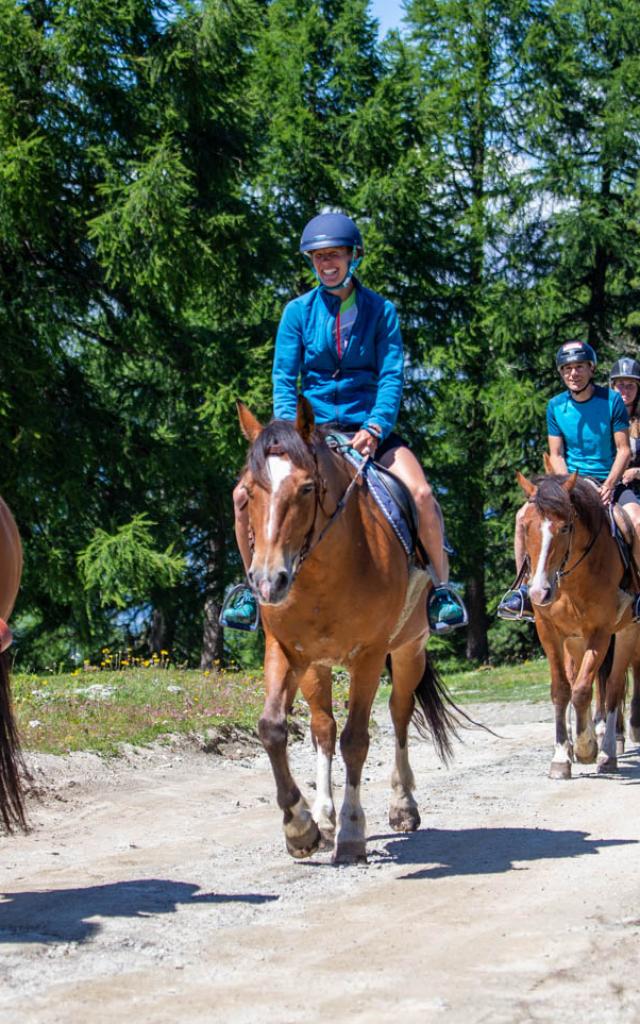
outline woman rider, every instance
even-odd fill
[[[348,435],[353,449],[365,456],[370,455],[400,478],[412,493],[418,510],[420,539],[428,555],[435,586],[429,601],[430,628],[440,633],[467,624],[466,611],[460,600],[448,587],[448,563],[443,547],[443,530],[439,510],[420,463],[393,429],[399,411],[403,381],[403,348],[396,310],[392,303],[361,285],[354,274],[365,252],[360,231],[350,218],[337,212],[316,216],[305,226],[299,247],[319,283],[317,287],[287,304],[277,333],[273,371],[274,417],[295,420],[300,375],[302,391],[313,407],[316,421]],[[251,561],[247,530],[246,494],[241,481],[234,491],[237,541],[246,569]],[[247,587],[242,599],[220,615],[223,625],[240,625],[244,613],[251,621],[254,617],[253,595]]]
[[[633,490],[637,495],[640,491],[640,363],[631,357],[622,357],[613,364],[610,373],[610,387],[619,393],[625,405],[630,422],[630,438],[631,460],[622,477],[622,482]]]

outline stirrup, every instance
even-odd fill
[[[522,590],[522,586],[510,589],[505,592],[497,608],[497,616],[504,620],[509,621],[521,620],[530,621],[535,621],[535,616],[532,610],[525,605],[525,595]],[[508,606],[511,601],[514,607]]]
[[[427,612],[430,630],[438,635],[443,635],[452,631],[458,628],[462,628],[468,625],[468,614],[467,609],[462,599],[453,588],[451,584],[434,586],[434,587],[429,597],[427,607]],[[456,606],[460,613],[460,617],[459,621],[450,623],[446,622],[434,622],[431,613],[439,595],[446,595],[447,602]]]
[[[219,624],[226,628],[230,628],[245,631],[256,631],[260,624],[260,615],[258,603],[249,587],[245,584],[236,584],[227,591],[220,612],[218,620]],[[239,599],[243,594],[246,601],[250,598],[255,607],[252,618],[243,618],[238,614],[243,601]]]

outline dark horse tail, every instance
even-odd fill
[[[9,833],[17,826],[26,830],[26,820],[21,778],[21,773],[24,769],[16,725],[12,707],[9,682],[9,655],[6,651],[0,655],[0,817]]]
[[[439,756],[446,765],[453,758],[452,738],[459,738],[458,727],[461,723],[453,711],[454,710],[464,715],[453,701],[444,682],[432,662],[427,652],[425,652],[425,666],[423,674],[414,692],[414,710],[411,718],[419,734],[424,738],[431,736]]]

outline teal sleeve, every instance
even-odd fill
[[[625,406],[620,394],[616,391],[610,390],[614,397],[611,402],[611,415],[612,429],[614,433],[618,431],[628,430],[630,426],[629,417]]]

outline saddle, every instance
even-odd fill
[[[419,524],[417,509],[412,494],[403,482],[392,472],[378,463],[368,459],[362,471],[362,476],[374,500],[394,530],[409,559],[417,558],[424,567],[428,564],[428,557],[419,538],[418,528]],[[331,434],[325,438],[329,447],[338,452],[356,469],[362,469],[365,458],[349,446],[349,440],[345,435]],[[445,536],[444,548],[451,555],[453,550]]]

